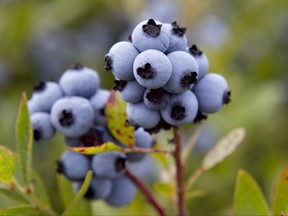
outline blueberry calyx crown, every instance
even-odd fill
[[[84,65],[78,62],[74,64],[71,68],[71,69],[79,71],[83,69],[84,67]]]
[[[177,120],[183,120],[181,119],[185,118],[186,114],[185,115],[186,111],[185,107],[181,104],[178,103],[174,105],[171,110],[171,115],[170,115],[172,119]]]
[[[202,51],[198,49],[198,48],[194,43],[189,49],[189,51],[192,55],[196,56],[200,56],[204,53]]]
[[[46,86],[45,82],[41,81],[39,81],[36,85],[35,84],[33,88],[35,92],[39,92],[44,90]]]
[[[143,66],[145,67],[138,67],[137,70],[137,74],[141,77],[145,79],[152,79],[154,76],[155,72],[154,70],[149,63],[147,63]]]
[[[59,115],[59,121],[61,125],[61,126],[66,127],[68,127],[74,123],[74,121],[73,114],[71,110],[63,110]]]
[[[127,81],[120,80],[116,80],[114,81],[115,85],[113,88],[113,90],[118,91],[122,91],[125,87],[127,83]]]
[[[225,91],[223,95],[223,103],[225,104],[229,104],[231,101],[231,91],[227,90],[229,91]]]
[[[105,63],[104,69],[108,71],[111,70],[112,70],[112,61],[111,57],[107,54],[106,54],[104,59],[106,64]]]
[[[125,165],[126,159],[121,157],[118,157],[115,162],[115,170],[118,172],[122,172],[120,171],[125,170],[126,166]]]
[[[179,36],[180,37],[184,36],[185,32],[186,32],[186,28],[184,27],[179,27],[179,26],[175,20],[172,24],[171,22],[172,26],[172,31],[174,34]]]
[[[162,26],[161,24],[157,25],[155,21],[153,19],[149,19],[146,25],[145,23],[142,27],[143,31],[147,34],[152,37],[155,37],[159,35],[160,33],[160,31]]]
[[[165,98],[164,99],[165,94],[165,90],[161,88],[157,88],[159,89],[151,89],[150,92],[147,93],[146,98],[151,102],[155,104],[161,104],[162,102]]]
[[[193,121],[194,121],[195,124],[200,123],[204,120],[207,120],[208,116],[209,115],[205,114],[198,110],[197,114]]]
[[[197,72],[187,72],[183,75],[185,76],[182,76],[181,80],[180,80],[182,88],[183,87],[191,87],[189,86],[197,81],[197,74],[198,76]]]
[[[63,163],[59,160],[56,162],[57,164],[56,172],[60,174],[62,174],[66,171],[65,170]]]
[[[33,132],[33,137],[36,142],[40,140],[41,138],[41,134],[39,130],[38,129],[34,129]]]

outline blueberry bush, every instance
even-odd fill
[[[207,122],[219,114],[219,127],[242,109],[232,104],[246,95],[247,101],[253,101],[249,116],[253,119],[256,110],[258,114],[269,112],[269,108],[257,109],[265,106],[260,97],[270,98],[265,90],[254,103],[255,98],[245,94],[239,94],[239,89],[245,92],[250,91],[237,84],[235,76],[239,78],[237,74],[228,75],[225,70],[223,74],[213,72],[215,68],[221,71],[221,67],[214,67],[215,61],[197,45],[190,42],[189,28],[180,27],[181,22],[152,18],[153,14],[133,25],[124,38],[111,40],[115,43],[102,50],[102,65],[106,71],[96,70],[79,62],[65,68],[56,82],[57,77],[50,74],[50,79],[41,78],[31,92],[22,94],[15,126],[16,143],[15,147],[0,145],[0,196],[3,202],[0,206],[0,215],[115,215],[130,214],[153,215],[198,215],[197,205],[202,200],[209,200],[211,196],[211,188],[220,188],[225,196],[227,190],[231,191],[231,185],[227,184],[227,189],[219,186],[225,184],[225,178],[215,179],[213,172],[217,171],[223,175],[237,176],[233,199],[224,199],[234,208],[221,210],[221,214],[248,215],[287,215],[288,201],[285,195],[288,191],[287,178],[287,167],[283,170],[274,186],[274,192],[269,196],[264,195],[268,191],[262,180],[260,187],[250,174],[242,168],[236,175],[237,167],[226,171],[228,158],[241,144],[249,127],[238,127],[238,123],[226,128],[231,131],[217,140],[213,146],[205,146],[205,140],[209,139],[210,133],[202,134]],[[223,200],[212,197],[209,207],[202,212],[210,213],[222,205]],[[102,88],[108,80],[114,81],[114,87]],[[243,162],[243,167],[251,161],[250,157]],[[203,184],[207,186],[202,190],[196,189]],[[105,7],[106,3],[100,3],[98,8]],[[273,172],[274,179],[279,173]],[[16,94],[19,100],[20,89]],[[251,154],[257,156],[255,149]],[[241,62],[239,56],[237,62]]]

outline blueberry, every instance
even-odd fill
[[[188,50],[188,51],[194,58],[197,62],[199,67],[199,72],[197,78],[197,80],[199,80],[205,76],[205,74],[207,74],[209,66],[209,64],[208,60],[206,56],[202,51],[198,49],[198,48],[194,43]]]
[[[163,53],[159,51],[151,49],[149,49],[139,54],[136,58],[134,62],[133,69],[134,75],[138,83],[144,87],[153,89],[162,87],[169,79],[171,75],[172,71],[172,66],[167,56]]]
[[[170,41],[168,49],[164,52],[166,53],[170,53],[176,51],[185,51],[187,46],[187,38],[185,34],[186,30],[186,28],[180,27],[178,26],[177,22],[172,22],[174,23],[166,23],[162,25],[166,26],[169,30],[170,35]]]
[[[94,110],[95,114],[95,125],[103,126],[106,125],[105,109],[107,101],[109,97],[110,93],[110,91],[102,89],[99,89],[90,99],[90,101]]]
[[[103,142],[103,129],[98,127],[92,127],[88,132],[80,137],[75,138],[67,137],[66,135],[65,139],[65,143],[70,147],[88,147],[101,145]]]
[[[66,150],[61,156],[60,160],[57,162],[58,166],[57,168],[57,172],[63,174],[68,179],[73,181],[84,180],[85,177],[87,173],[90,168],[90,161],[87,156],[86,156],[82,154],[73,152],[69,150]]]
[[[76,96],[68,96],[60,99],[55,102],[51,110],[51,121],[54,127],[64,135],[70,137],[79,137],[87,133],[91,128],[93,124],[94,120],[94,111],[92,106],[88,99]]]
[[[117,43],[113,45],[109,51],[105,56],[105,63],[106,61],[105,69],[108,70],[112,70],[113,75],[118,78],[122,80],[130,80],[134,79],[133,70],[133,63],[136,57],[139,53],[137,49],[134,47],[132,43],[123,41]]]
[[[69,96],[79,96],[87,98],[91,97],[97,90],[99,88],[100,84],[100,79],[98,74],[95,70],[88,68],[84,66],[79,63],[76,63],[73,67],[65,71],[62,75],[59,80],[59,84],[64,93]]]
[[[171,62],[172,66],[172,74],[170,78],[166,84],[163,87],[165,90],[171,93],[177,93],[175,94],[181,93],[191,88],[192,85],[196,82],[199,69],[196,60],[188,53],[184,51],[174,51],[176,52],[169,53],[167,56]]]
[[[49,139],[53,137],[55,133],[55,130],[51,122],[49,113],[41,112],[35,112],[37,113],[33,113],[30,118],[33,129],[34,140],[37,141],[41,140],[45,140]]]
[[[92,161],[92,169],[95,174],[100,177],[109,178],[115,178],[120,176],[124,174],[125,168],[126,157],[125,154],[118,152],[105,152],[103,153],[94,155]]]
[[[169,37],[169,29],[159,21],[151,19],[139,23],[134,29],[131,36],[133,45],[141,52],[142,52],[149,49],[155,49],[164,52],[168,49],[170,40]]]
[[[122,143],[115,139],[113,135],[111,133],[108,128],[104,128],[102,136],[103,143],[107,142],[111,142],[121,147],[125,147]]]
[[[126,81],[119,80],[115,80],[115,87],[112,89],[117,90],[121,93],[120,94],[121,98],[125,101],[129,103],[135,103],[139,102],[143,99],[143,95],[145,90],[145,87],[141,86],[136,80]]]
[[[159,110],[165,108],[169,102],[170,98],[170,93],[169,93],[162,88],[158,88],[160,89],[146,89],[144,93],[143,100],[146,106],[151,109],[155,110]]]
[[[209,114],[218,112],[224,104],[228,104],[230,101],[230,93],[227,82],[224,77],[219,74],[214,73],[211,73],[207,74],[199,81],[197,83],[194,87],[193,90],[198,100],[199,105],[199,109],[201,112]]]
[[[34,85],[34,90],[31,99],[29,100],[28,107],[30,113],[37,112],[50,112],[52,106],[55,101],[63,97],[63,93],[59,86],[56,82],[39,82],[35,87]]]
[[[107,203],[112,206],[119,207],[124,206],[130,203],[134,197],[136,193],[136,189],[135,185],[131,182],[132,181],[125,176],[121,176],[123,177],[117,178],[112,180],[112,189],[110,195],[105,199],[106,203]]]
[[[189,123],[193,121],[197,114],[198,108],[198,104],[197,99],[194,94],[190,91],[183,92],[185,93],[171,95],[170,101],[168,105],[165,109],[160,110],[162,116],[164,120],[168,123],[172,125],[181,125]]]
[[[150,109],[143,103],[145,102],[141,102],[134,104],[128,103],[130,104],[127,104],[126,110],[128,118],[128,122],[132,125],[136,126],[137,127],[142,127],[145,129],[149,129],[154,127],[159,123],[161,118],[160,115],[159,111]]]
[[[88,200],[104,199],[108,197],[110,194],[112,190],[112,182],[110,179],[104,178],[99,177],[95,175],[93,175],[89,187],[87,191],[84,195],[84,198]],[[78,192],[80,189],[83,183],[83,181],[78,181],[73,183],[73,188],[75,192]]]
[[[151,148],[153,144],[153,140],[150,134],[147,132],[142,128],[137,128],[139,129],[135,130],[135,146],[141,148]],[[131,153],[127,153],[127,161],[134,162],[141,161],[146,155],[146,154],[135,152]]]

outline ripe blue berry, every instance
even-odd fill
[[[41,140],[45,140],[49,139],[53,137],[55,133],[55,130],[51,123],[50,116],[48,113],[42,112],[35,112],[37,113],[33,113],[30,118],[33,129],[34,140],[37,141]]]
[[[95,174],[100,177],[109,178],[115,178],[120,176],[124,174],[125,168],[126,157],[125,154],[118,152],[105,152],[103,153],[94,155],[92,161],[92,169]]]
[[[185,93],[171,95],[170,101],[168,105],[165,109],[160,110],[162,116],[164,120],[168,123],[172,125],[180,125],[189,123],[193,121],[197,114],[198,110],[198,104],[197,99],[194,94],[190,91],[183,92]]]
[[[169,79],[171,75],[172,71],[172,66],[167,56],[163,53],[157,50],[149,49],[139,54],[136,58],[134,62],[133,69],[134,75],[138,83],[144,87],[153,89],[162,87]]]
[[[132,125],[142,127],[145,129],[150,129],[154,127],[159,123],[161,118],[160,115],[159,111],[150,109],[143,103],[145,102],[138,102],[140,103],[132,104],[131,103],[127,104],[126,110],[128,118],[128,122]]]
[[[76,63],[73,67],[65,71],[60,78],[59,83],[60,86],[64,93],[69,96],[79,96],[87,98],[91,97],[97,90],[99,88],[100,84],[100,79],[98,73],[94,70],[86,67],[78,63]]]
[[[133,45],[141,52],[142,52],[149,49],[153,49],[158,50],[162,52],[164,52],[168,49],[170,41],[169,35],[170,37],[169,29],[164,25],[160,22],[152,19],[147,20],[139,23],[134,29],[131,36]]]
[[[37,112],[50,112],[52,106],[54,102],[63,97],[63,93],[59,86],[56,82],[39,82],[35,87],[34,85],[34,90],[31,99],[29,100],[28,107],[30,113]]]
[[[112,189],[110,195],[105,199],[106,203],[107,203],[112,206],[119,207],[124,206],[130,203],[134,197],[136,193],[136,188],[134,184],[125,176],[121,176],[123,177],[117,178],[112,180]]]
[[[99,177],[95,175],[93,175],[93,176],[88,189],[84,196],[85,199],[90,200],[103,199],[107,198],[110,194],[112,190],[112,182],[110,179],[104,178]],[[80,189],[83,183],[83,181],[78,181],[73,183],[73,188],[75,192],[78,192]]]
[[[159,110],[165,108],[169,102],[170,98],[170,93],[169,93],[162,88],[158,88],[160,89],[147,89],[145,90],[143,100],[146,106],[151,109],[155,110]]]
[[[119,79],[122,80],[130,80],[134,79],[133,70],[133,63],[136,57],[139,53],[137,49],[134,47],[132,43],[123,41],[117,43],[113,45],[109,51],[105,56],[105,63],[106,61],[105,69],[108,70],[112,70],[113,75]]]
[[[198,64],[199,68],[199,72],[197,78],[197,80],[199,80],[205,76],[205,74],[207,74],[209,66],[209,64],[208,60],[206,56],[202,51],[198,49],[198,48],[194,43],[188,50],[188,51],[194,58]]]
[[[85,177],[87,173],[90,168],[90,160],[85,155],[73,152],[69,150],[66,150],[62,155],[59,161],[57,162],[58,166],[57,168],[57,172],[63,174],[68,179],[74,181],[83,180]]]
[[[150,134],[147,132],[142,128],[138,128],[138,129],[134,131],[136,132],[134,133],[135,137],[135,146],[141,148],[151,148],[153,144],[153,140]],[[141,161],[146,155],[146,154],[135,152],[131,153],[127,153],[127,161],[134,162]]]
[[[196,82],[199,69],[196,60],[188,53],[184,51],[174,51],[176,52],[169,53],[167,56],[169,59],[172,65],[172,74],[170,78],[166,84],[163,87],[165,90],[171,93],[177,93],[175,94],[181,93],[190,89],[192,85]]]
[[[209,114],[218,112],[224,104],[228,104],[230,101],[230,93],[227,82],[224,77],[219,74],[214,73],[210,73],[208,74],[207,74],[194,86],[193,91],[195,94],[198,100],[199,106],[199,110],[204,113]]]
[[[51,110],[51,121],[54,127],[64,135],[70,137],[79,137],[83,135],[88,132],[91,128],[93,124],[94,120],[94,111],[92,106],[90,102],[86,99],[81,97],[75,96],[67,96],[56,101],[53,106]]]
[[[90,101],[94,110],[95,114],[95,125],[103,126],[106,125],[105,108],[106,104],[110,94],[110,91],[102,89],[99,89],[90,99]]]
[[[145,90],[145,87],[141,86],[136,80],[126,81],[119,80],[115,80],[115,87],[112,89],[117,90],[121,93],[120,94],[121,98],[125,101],[129,103],[135,103],[139,102],[143,99],[143,95]]]
[[[187,38],[185,34],[186,30],[186,28],[180,27],[178,26],[177,22],[172,22],[174,23],[166,23],[162,25],[166,26],[169,30],[170,35],[170,41],[168,49],[164,52],[166,53],[170,53],[176,51],[185,51],[187,46]]]

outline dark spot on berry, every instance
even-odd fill
[[[194,43],[189,49],[189,51],[192,55],[196,56],[200,56],[204,53],[202,51],[198,49],[198,48]]]
[[[66,171],[65,170],[63,163],[59,160],[55,163],[57,164],[56,172],[62,174]]]
[[[193,121],[194,121],[195,124],[200,123],[204,120],[207,120],[208,116],[209,115],[205,114],[198,110],[197,114]]]
[[[156,23],[153,19],[149,19],[146,25],[145,23],[142,27],[143,31],[147,34],[152,37],[155,37],[159,35],[161,30],[162,25],[157,25]]]
[[[163,88],[159,88],[157,89],[151,89],[149,90],[151,91],[146,94],[146,98],[152,103],[156,104],[160,104],[164,101],[168,101],[169,99],[169,97],[166,92]]]
[[[107,53],[105,56],[105,60],[104,58],[106,65],[105,63],[104,69],[108,71],[111,70],[112,70],[112,62],[113,62],[111,58]]]
[[[225,91],[223,95],[223,103],[225,104],[229,104],[231,101],[231,91]]]
[[[180,82],[182,87],[187,88],[185,87],[190,87],[191,84],[196,83],[197,79],[197,74],[198,76],[197,72],[186,72],[181,78]]]
[[[36,142],[40,140],[41,138],[41,134],[39,130],[38,129],[34,129],[33,132],[33,137]]]
[[[185,27],[179,27],[176,21],[172,23],[172,30],[173,34],[177,35],[177,36],[181,37],[185,35],[186,29]]]
[[[68,127],[74,123],[74,121],[73,114],[71,110],[63,110],[59,115],[59,121],[61,125],[61,126],[66,127]]]
[[[84,68],[84,65],[78,62],[74,64],[71,68],[72,69],[80,71],[81,70]]]
[[[39,81],[35,86],[34,84],[33,88],[35,92],[39,92],[43,91],[46,87],[46,86],[45,82],[41,81]]]
[[[175,103],[177,104],[174,104],[171,110],[171,112],[170,117],[175,120],[183,120],[181,119],[185,118],[186,114],[186,110],[184,106],[181,104],[179,103]]]
[[[147,63],[143,66],[145,67],[138,67],[137,70],[137,74],[141,77],[145,79],[152,79],[154,76],[155,72],[154,70],[149,63]]]
[[[118,172],[122,172],[120,171],[125,170],[126,166],[125,165],[126,159],[121,157],[118,157],[115,162],[115,170]]]
[[[118,91],[122,91],[125,87],[127,83],[127,81],[119,80],[118,80],[113,81],[115,82],[115,87],[114,85],[113,90]]]
[[[128,41],[131,42],[132,42],[132,36],[130,34],[128,37]]]
[[[84,196],[84,198],[88,199],[92,199],[94,196],[94,190],[90,187],[88,187],[87,191]]]

